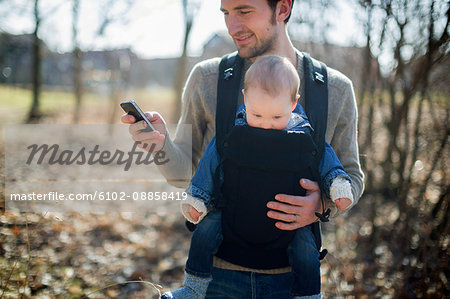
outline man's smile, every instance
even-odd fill
[[[248,33],[250,34],[241,35],[237,36],[234,38],[237,43],[240,44],[244,44],[248,42],[254,35],[255,34]]]

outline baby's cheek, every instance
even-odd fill
[[[288,121],[284,120],[280,122],[276,125],[275,129],[282,130],[286,128],[289,122],[290,121],[286,120]]]
[[[251,117],[247,117],[247,122],[249,126],[254,127],[258,127],[258,125],[256,121]]]

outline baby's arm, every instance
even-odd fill
[[[353,202],[353,197],[351,189],[351,182],[350,178],[344,169],[331,146],[326,142],[323,156],[319,166],[319,170],[321,178],[323,190],[326,194],[336,205],[339,210],[344,210],[350,207]]]
[[[207,209],[212,197],[214,185],[214,174],[220,162],[220,158],[216,149],[216,139],[214,136],[213,138],[205,151],[201,159],[194,175],[186,191],[188,195],[186,200],[181,205],[182,213],[187,220],[195,224],[199,223],[207,214]]]

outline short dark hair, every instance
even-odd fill
[[[267,0],[269,5],[273,11],[275,11],[277,3],[281,0]],[[292,10],[294,4],[294,0],[292,0],[292,3],[291,10],[288,16],[284,21],[286,23],[288,22],[291,16]]]

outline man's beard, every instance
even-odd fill
[[[260,43],[253,46],[244,50],[245,49],[239,49],[238,47],[238,52],[241,57],[244,58],[252,58],[260,56],[265,54],[273,50],[275,45],[275,43],[278,37],[278,34],[276,30],[274,33],[265,39],[264,40],[260,40]],[[274,11],[271,18],[271,25],[274,26],[276,25],[275,12],[276,11]]]
[[[260,56],[265,54],[273,50],[277,37],[277,33],[275,33],[264,40],[260,40],[260,42],[253,46],[249,47],[238,48],[238,52],[241,57],[244,58],[252,58]]]

